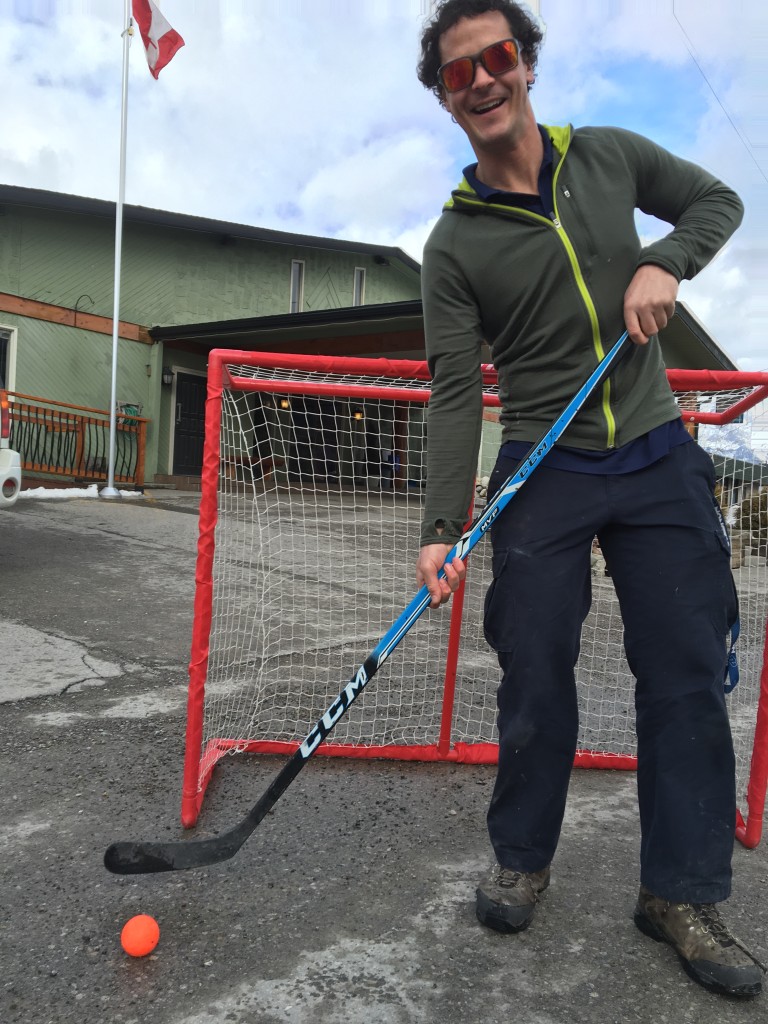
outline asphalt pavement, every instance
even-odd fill
[[[639,934],[631,920],[637,885],[639,835],[633,774],[576,770],[553,879],[528,932],[501,937],[479,926],[474,915],[474,885],[490,861],[484,818],[493,778],[493,768],[314,758],[234,859],[200,871],[119,878],[105,872],[103,852],[114,839],[182,839],[179,811],[199,495],[157,490],[137,500],[23,500],[0,518],[0,693],[2,786],[0,790],[0,1020],[5,1024],[430,1024],[475,1022],[533,1024],[724,1024],[768,1020],[768,994],[746,1003],[705,992],[686,977],[671,950]],[[236,823],[275,777],[284,759],[261,756],[229,759],[216,770],[195,835],[209,836]],[[724,912],[734,931],[768,961],[768,840],[754,851],[736,847],[734,893]],[[132,960],[119,947],[121,925],[136,913],[151,913],[161,925],[160,943],[149,957]],[[340,685],[354,666],[340,666]]]

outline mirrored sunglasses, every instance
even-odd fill
[[[474,56],[464,56],[450,61],[438,68],[438,79],[446,92],[451,93],[468,88],[474,80],[477,63],[481,64],[488,74],[497,76],[514,69],[519,63],[519,45],[513,37],[490,45]]]

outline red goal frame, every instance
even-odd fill
[[[204,447],[189,682],[181,818],[185,828],[195,825],[214,767],[222,757],[233,752],[293,754],[302,739],[289,742],[265,739],[244,740],[221,737],[203,742],[203,711],[209,660],[214,591],[213,576],[221,462],[219,441],[222,417],[222,397],[225,389],[293,394],[307,393],[307,384],[283,378],[286,371],[309,371],[327,378],[312,382],[311,394],[335,398],[377,398],[410,403],[428,403],[430,375],[426,363],[419,361],[215,350],[209,355]],[[439,737],[436,743],[405,745],[360,745],[326,742],[317,752],[329,756],[494,764],[498,754],[496,743],[452,741],[451,732],[465,586],[461,586],[452,601],[450,632],[444,674],[442,710]],[[672,390],[704,393],[738,389],[744,393],[736,403],[718,411],[680,410],[687,424],[724,424],[768,398],[768,373],[669,370],[668,377]],[[768,627],[760,679],[758,707],[745,813],[739,811],[735,835],[745,846],[754,847],[760,842],[768,776]],[[635,770],[636,756],[602,751],[578,750],[575,761],[577,767]],[[483,366],[484,407],[498,408],[493,366]],[[255,365],[274,372],[273,379],[252,379],[231,374],[230,366]],[[399,382],[389,387],[339,381],[339,375],[383,378]]]

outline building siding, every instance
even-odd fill
[[[250,239],[167,226],[125,222],[123,232],[120,319],[147,327],[168,326],[288,313],[291,260],[305,262],[305,311],[352,306],[355,267],[366,268],[366,304],[419,298],[418,274],[402,267],[378,264],[372,255]],[[110,318],[113,310],[114,258],[114,220],[98,216],[7,204],[0,208],[0,292]],[[15,390],[49,400],[108,409],[111,391],[112,339],[109,335],[0,311],[0,326],[16,329]],[[117,401],[141,405],[141,414],[151,420],[147,430],[146,479],[172,471],[168,459],[173,421],[173,388],[161,386],[162,364],[205,370],[205,356],[122,339],[118,343]]]
[[[355,266],[365,267],[367,304],[419,297],[419,283],[390,266],[379,266],[370,255],[275,244],[126,222],[123,234],[120,317],[149,327],[288,313],[290,265],[295,258],[305,261],[305,309],[321,309],[352,305]],[[0,222],[0,290],[107,316],[113,313],[114,224],[98,217],[52,213],[25,208],[12,210]]]

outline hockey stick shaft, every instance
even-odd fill
[[[228,859],[235,854],[285,791],[305,764],[430,604],[431,598],[426,586],[422,587],[389,629],[283,767],[261,798],[236,827],[212,839],[171,842],[119,842],[111,845],[105,853],[104,863],[109,871],[119,874],[136,874],[189,869],[208,865]],[[630,343],[625,331],[548,431],[532,448],[514,473],[504,482],[482,513],[469,527],[447,555],[446,564],[456,557],[464,560],[563,434],[591,394],[606,378]],[[446,576],[442,568],[438,576]]]

